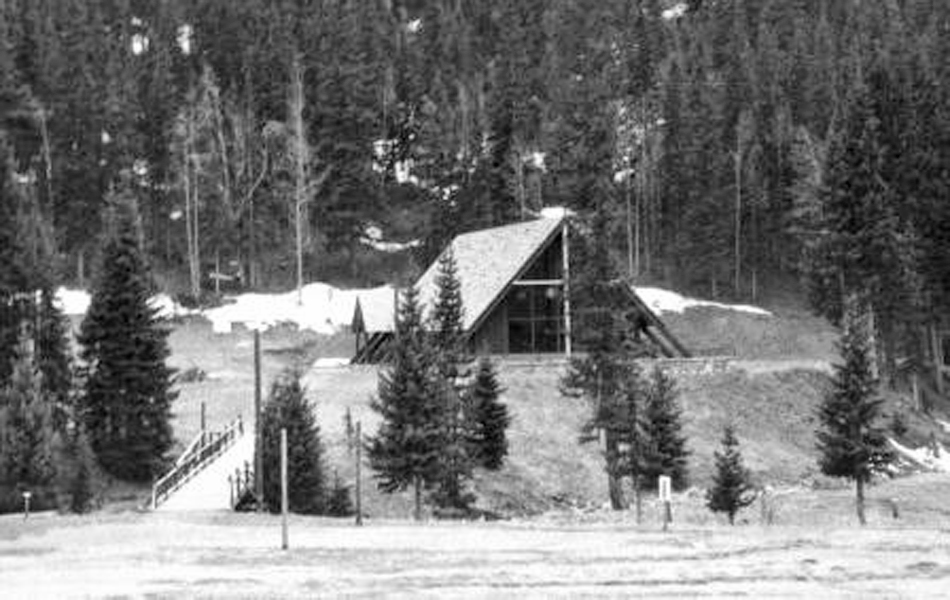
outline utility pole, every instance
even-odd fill
[[[287,550],[289,546],[288,533],[288,497],[287,452],[287,432],[286,428],[281,428],[280,437],[280,465],[281,487],[282,538],[282,549]]]
[[[356,449],[355,480],[355,498],[356,517],[355,524],[362,527],[362,506],[361,497],[362,493],[361,478],[361,460],[362,448],[361,421],[357,421],[356,426]]]
[[[255,437],[254,444],[254,459],[255,499],[257,512],[263,512],[263,485],[262,434],[261,417],[262,413],[261,400],[261,362],[260,333],[259,329],[254,329],[254,378],[255,382],[254,395],[254,408],[255,420],[254,433]]]

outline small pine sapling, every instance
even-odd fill
[[[507,407],[499,400],[504,391],[499,382],[495,365],[487,358],[482,358],[479,362],[470,394],[474,426],[474,444],[476,448],[477,464],[489,470],[500,470],[508,451],[507,429],[512,421]]]
[[[335,517],[347,517],[352,516],[355,512],[350,491],[350,487],[344,484],[336,471],[334,471],[334,482],[328,499],[327,510],[327,515]]]
[[[263,411],[261,424],[264,504],[272,512],[280,511],[280,432],[283,427],[287,429],[288,447],[287,466],[289,485],[289,511],[302,514],[324,514],[326,509],[326,478],[324,468],[324,453],[314,409],[306,397],[306,391],[301,382],[301,375],[299,371],[292,369],[285,372],[275,381]]]
[[[716,470],[713,479],[713,487],[707,491],[706,498],[707,507],[714,512],[723,512],[727,514],[730,525],[734,525],[735,516],[739,510],[748,506],[755,500],[754,488],[751,482],[751,474],[744,466],[739,446],[739,442],[735,435],[734,428],[729,424],[724,429],[721,445],[721,450],[714,453]]]
[[[688,457],[690,453],[686,446],[687,438],[682,434],[683,427],[681,411],[677,401],[678,393],[672,378],[658,368],[653,371],[647,394],[643,415],[644,470],[644,488],[654,489],[659,475],[671,476],[673,490],[684,490],[688,484]]]

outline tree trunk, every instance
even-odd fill
[[[741,175],[742,169],[742,149],[739,137],[737,136],[737,146],[735,158],[736,167],[735,170],[735,176],[736,196],[735,201],[734,236],[734,292],[737,298],[740,297],[741,291],[741,225],[742,203],[742,179]]]
[[[631,197],[631,187],[630,178],[632,172],[628,165],[624,189],[625,194],[626,230],[627,259],[628,265],[628,277],[633,281],[636,275],[635,245],[635,241],[633,221],[633,211]]]
[[[867,524],[865,512],[864,480],[859,476],[856,480],[856,510],[860,525],[864,526]]]
[[[422,521],[422,482],[421,477],[417,475],[414,478],[414,520],[418,522]]]
[[[636,522],[639,526],[642,522],[642,495],[639,472],[638,471],[633,474],[632,481],[635,504]]]
[[[307,182],[306,171],[308,159],[303,119],[304,101],[303,76],[300,56],[295,54],[292,67],[292,79],[290,109],[294,140],[295,182],[295,208],[294,212],[295,226],[296,284],[298,304],[302,304],[303,270],[303,211],[307,195],[306,190]]]
[[[607,429],[605,437],[605,441],[606,468],[608,475],[608,491],[612,510],[623,510],[627,508],[627,504],[624,495],[622,485],[622,475],[619,467],[620,459],[619,442],[617,434]]]

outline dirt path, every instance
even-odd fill
[[[84,517],[40,517],[25,523],[18,517],[0,517],[0,588],[3,598],[130,597],[406,597],[505,597],[536,598],[594,596],[725,596],[837,598],[896,597],[942,597],[950,587],[950,532],[943,530],[880,529],[811,531],[795,528],[722,527],[664,533],[621,523],[576,525],[533,522],[484,524],[373,522],[362,528],[323,519],[292,518],[290,551],[280,552],[278,518],[228,514],[184,516],[149,514]]]

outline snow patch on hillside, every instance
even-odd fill
[[[202,310],[185,309],[167,295],[161,294],[152,298],[152,305],[158,307],[163,317],[175,317],[199,315],[209,320],[215,333],[228,333],[236,323],[250,328],[266,330],[279,324],[290,324],[322,334],[333,334],[351,323],[357,297],[361,297],[364,303],[370,303],[379,298],[392,303],[393,292],[391,287],[386,286],[377,288],[342,290],[324,283],[314,283],[303,287],[299,303],[296,291],[277,294],[248,293],[233,297],[223,306]],[[81,316],[87,312],[90,304],[90,297],[87,291],[61,288],[57,291],[57,300],[66,315]]]
[[[950,453],[942,444],[936,443],[936,453],[934,447],[928,446],[913,449],[904,446],[892,439],[888,439],[890,443],[897,452],[900,458],[931,471],[942,472],[950,472]]]
[[[299,328],[325,334],[332,334],[351,324],[357,296],[385,295],[388,299],[392,297],[392,289],[388,287],[365,289],[342,290],[324,283],[314,283],[303,287],[299,302],[296,290],[281,294],[245,294],[236,297],[233,303],[220,307],[203,311],[203,316],[211,321],[215,332],[228,333],[234,324],[243,324],[253,329],[267,329],[281,323],[295,324]]]
[[[706,307],[712,307],[765,316],[772,316],[772,313],[759,307],[748,305],[728,304],[702,300],[686,297],[674,292],[660,288],[644,287],[636,287],[635,290],[638,296],[653,310],[658,313],[683,313],[687,308]]]

